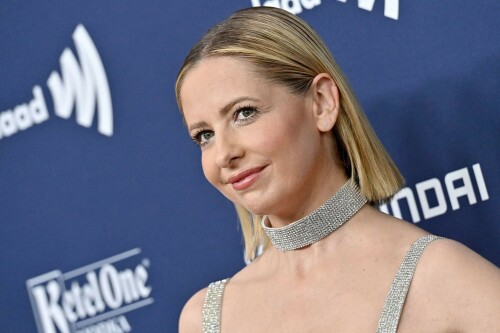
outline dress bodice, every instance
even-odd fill
[[[426,246],[433,241],[442,237],[431,235],[426,235],[415,241],[410,247],[403,260],[393,281],[385,301],[378,324],[377,333],[396,333],[397,328],[409,288],[418,262]],[[225,279],[210,284],[207,290],[203,311],[203,333],[220,333],[221,325],[221,313],[224,289],[229,279]]]

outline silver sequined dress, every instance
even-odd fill
[[[442,237],[432,235],[428,235],[420,238],[412,244],[403,260],[395,277],[385,301],[376,333],[395,333],[397,328],[403,307],[414,272],[421,255],[428,244],[433,241]],[[226,284],[229,279],[225,279],[210,284],[207,291],[203,311],[203,333],[220,333],[221,317],[221,309],[224,289]]]

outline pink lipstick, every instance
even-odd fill
[[[258,178],[261,172],[266,166],[262,167],[258,167],[245,170],[234,175],[229,178],[228,181],[236,191],[240,191],[246,189],[252,185]]]

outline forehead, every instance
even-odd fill
[[[210,108],[220,108],[228,101],[242,96],[255,95],[260,95],[266,91],[266,86],[270,85],[265,79],[259,78],[253,65],[244,60],[232,57],[215,57],[202,60],[188,72],[182,84],[180,91],[180,95],[183,111],[186,117],[193,111],[201,107],[205,109]]]
[[[207,85],[208,87],[212,87],[216,85],[222,85],[224,81],[230,84],[234,84],[241,80],[241,75],[251,78],[257,78],[255,67],[249,62],[239,58],[225,56],[215,57],[206,58],[200,61],[191,68],[186,75],[180,91],[182,97],[184,92],[189,91],[201,84]]]

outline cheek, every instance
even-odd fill
[[[319,147],[319,136],[316,132],[314,126],[308,126],[303,122],[298,124],[291,121],[276,126],[269,134],[262,137],[260,145],[274,161],[276,170],[279,175],[282,182],[290,185],[307,178],[310,173],[314,171],[316,162],[318,161]]]
[[[216,165],[211,156],[209,152],[203,152],[202,155],[202,160],[201,158],[203,172],[205,177],[211,185],[215,187],[219,192],[232,202],[236,202],[236,198],[232,196],[232,193],[228,190],[227,185],[221,184],[220,172],[220,168]]]
[[[290,123],[274,115],[273,115],[264,121],[255,124],[254,126],[248,129],[253,132],[249,134],[249,139],[248,144],[263,154],[271,156],[281,152],[282,150],[287,149],[290,144],[293,144],[293,130]]]
[[[284,155],[291,159],[305,157],[313,151],[318,138],[318,136],[315,132],[314,124],[310,125],[308,120],[303,117],[295,117],[295,119],[281,120],[269,122],[264,130],[262,132],[266,134],[264,135],[257,136],[256,143],[265,152],[271,155]]]
[[[219,178],[219,174],[215,164],[214,165],[213,161],[210,156],[210,153],[206,152],[202,152],[202,156],[201,160],[202,168],[204,174],[209,183],[216,187],[217,187]]]

